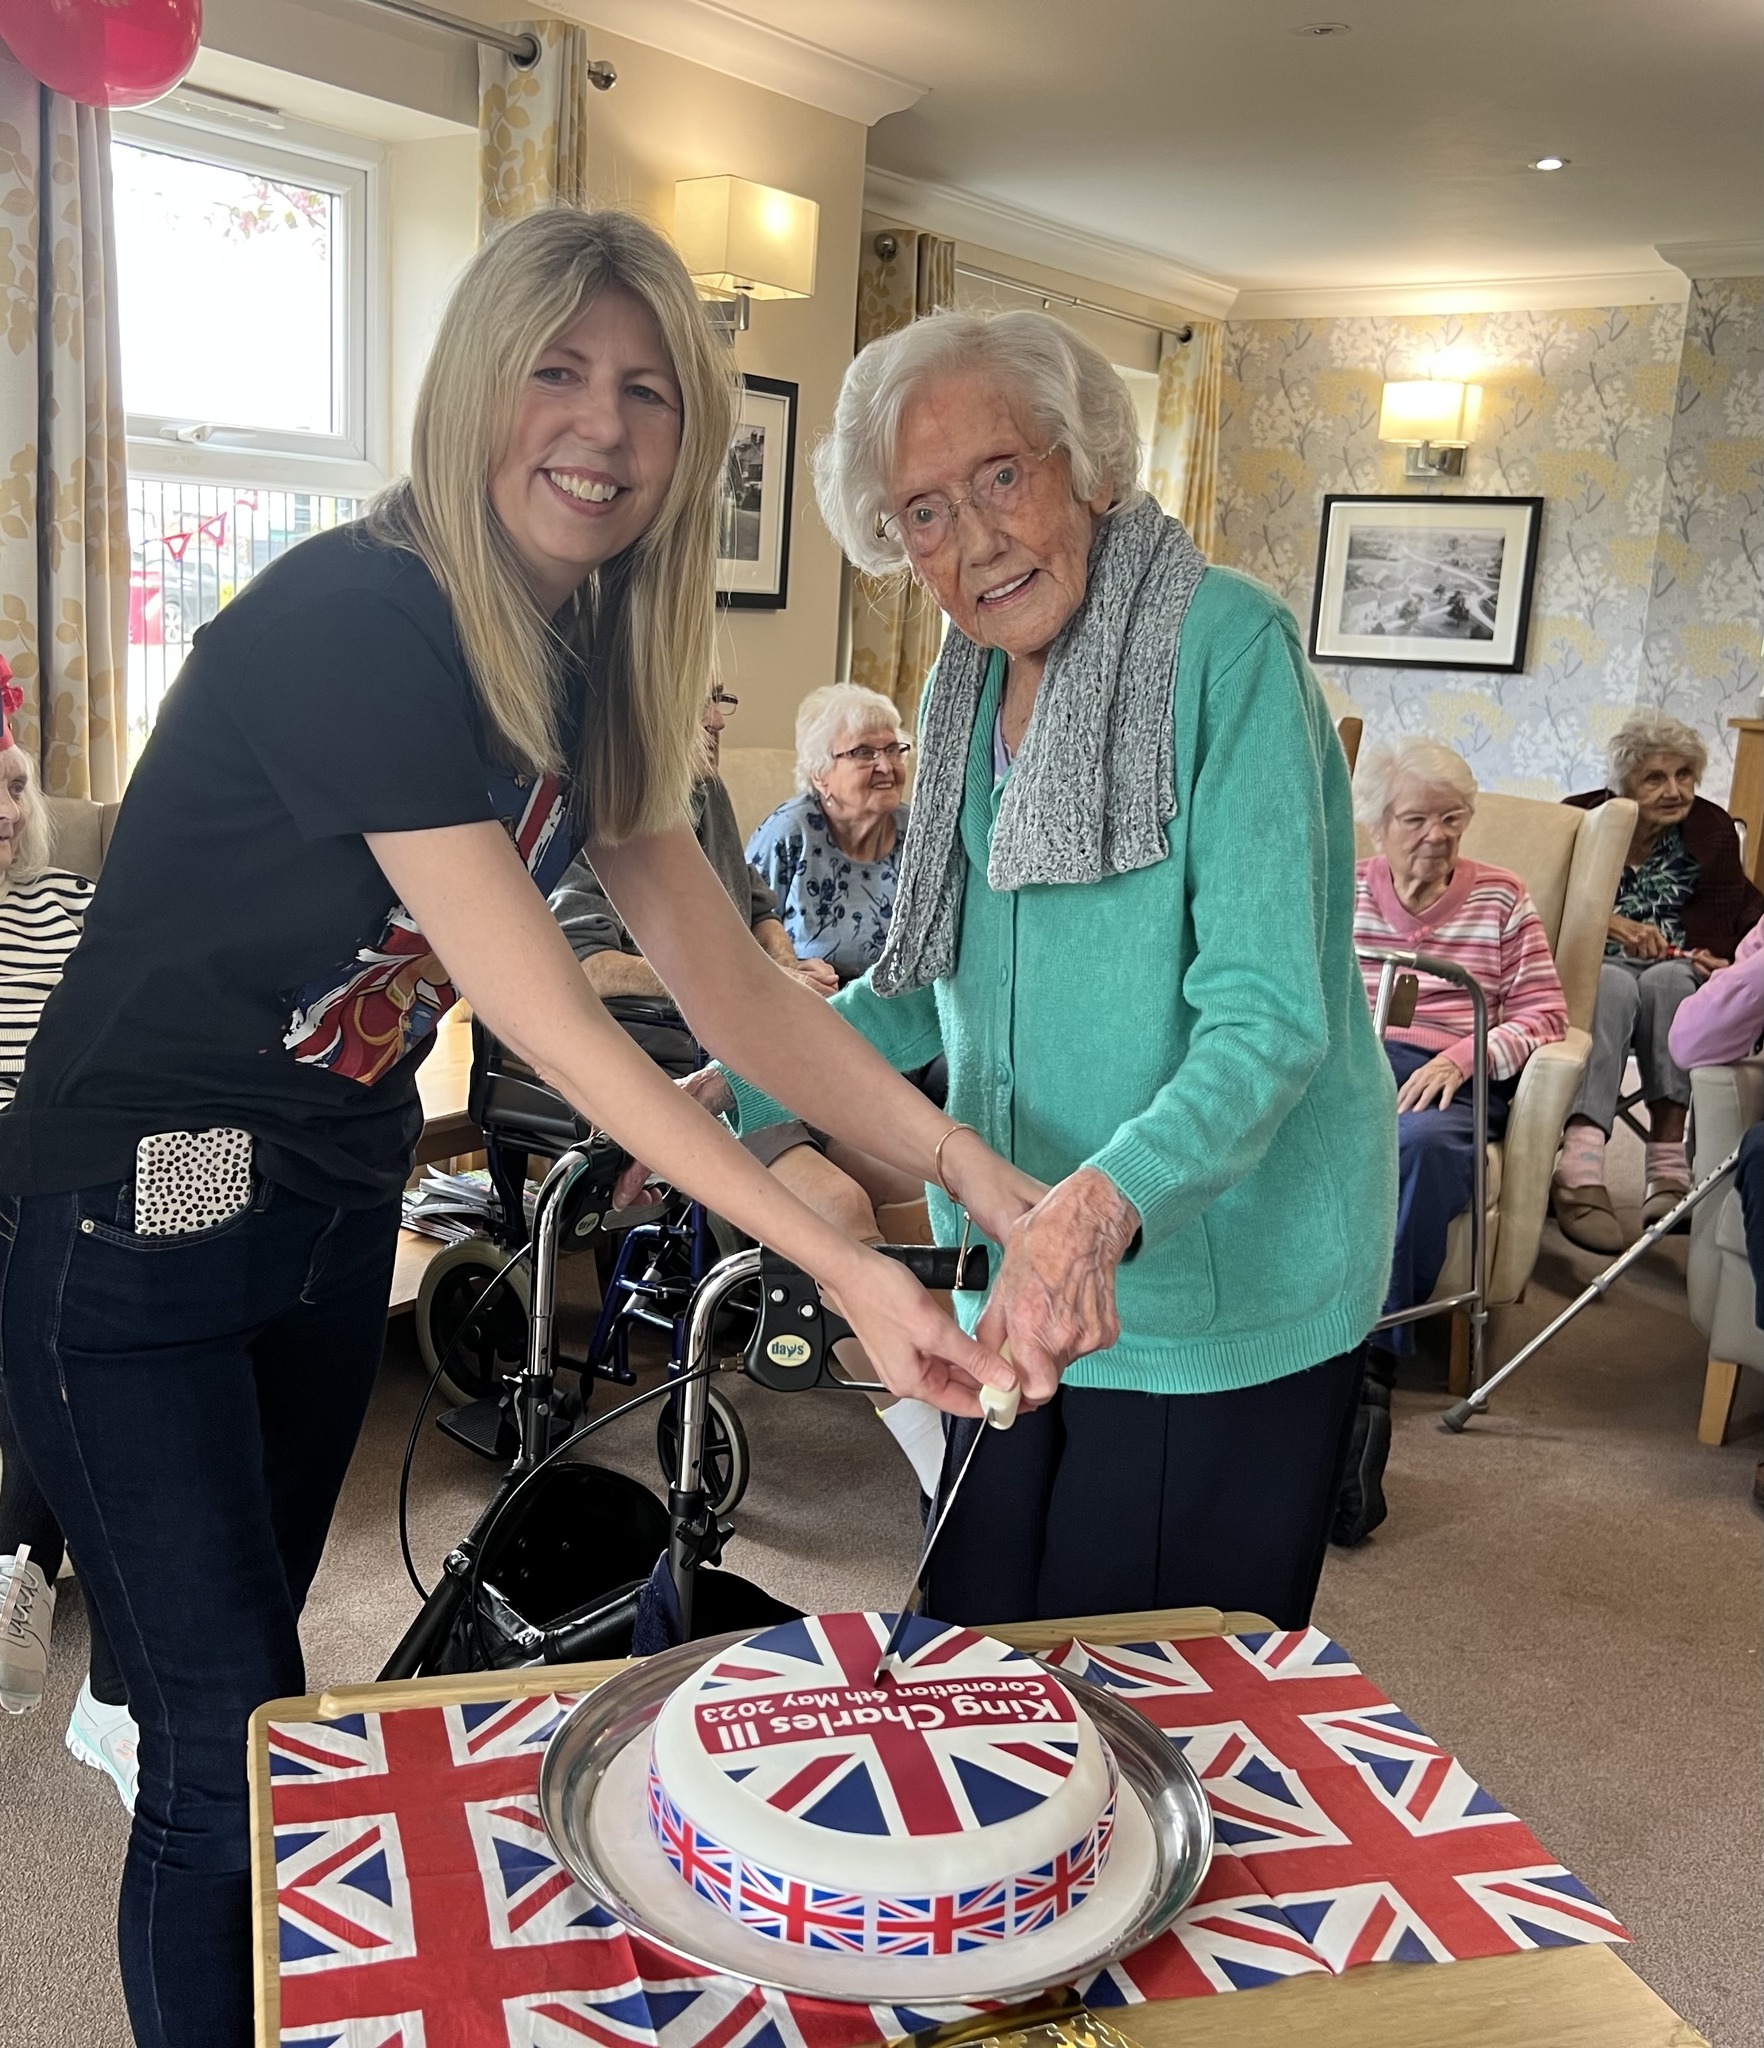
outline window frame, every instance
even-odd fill
[[[143,477],[358,497],[370,495],[387,483],[389,463],[387,233],[384,149],[368,139],[285,118],[272,136],[245,134],[211,113],[163,102],[149,110],[115,114],[110,127],[117,141],[336,194],[340,252],[333,335],[343,366],[342,430],[328,434],[251,427],[129,410],[125,416],[129,471]]]

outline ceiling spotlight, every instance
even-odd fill
[[[1340,36],[1351,32],[1351,25],[1344,22],[1326,21],[1297,26],[1289,32],[1299,36],[1316,39]]]
[[[1530,168],[1542,172],[1557,171],[1567,166],[1569,160],[1556,156],[1545,156],[1531,162]]]

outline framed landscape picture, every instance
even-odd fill
[[[1513,671],[1523,668],[1543,505],[1540,497],[1441,497],[1329,495],[1324,500],[1309,650],[1313,658],[1358,664]]]
[[[780,610],[786,607],[798,388],[797,384],[748,374],[744,377],[739,421],[731,443],[720,504],[718,528],[717,591],[719,605],[735,609]]]

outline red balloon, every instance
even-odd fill
[[[0,0],[0,37],[27,70],[52,91],[89,105],[118,108],[142,105],[163,96],[182,80],[196,56],[201,30],[201,0]]]

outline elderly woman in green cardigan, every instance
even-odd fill
[[[1048,315],[1023,311],[989,318],[943,313],[869,345],[851,366],[815,469],[822,514],[854,563],[871,574],[907,570],[934,595],[951,623],[924,701],[914,813],[887,950],[836,1006],[898,1071],[948,1055],[950,1112],[1047,1190],[1006,1229],[990,1297],[962,1309],[985,1345],[1009,1343],[1026,1413],[982,1447],[933,1564],[926,1611],[967,1624],[1200,1603],[1259,1611],[1286,1629],[1307,1623],[1364,1366],[1363,1343],[1389,1283],[1397,1151],[1392,1078],[1374,1035],[1353,948],[1354,842],[1348,770],[1286,608],[1253,581],[1206,564],[1184,529],[1144,495],[1133,403],[1104,356]],[[748,1129],[784,1112],[732,1075],[722,1103]],[[962,1215],[933,1188],[935,1235],[954,1243]],[[944,1483],[978,1424],[950,1422]]]

